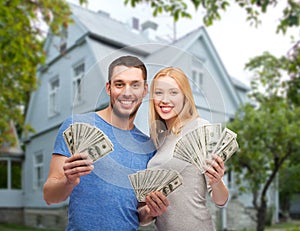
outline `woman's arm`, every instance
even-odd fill
[[[213,155],[213,160],[208,162],[209,163],[211,167],[205,167],[206,171],[205,175],[208,179],[208,183],[211,187],[212,191],[212,200],[216,205],[220,206],[224,206],[228,200],[229,194],[227,186],[223,183],[222,177],[224,176],[225,170],[224,163],[222,159],[218,156],[217,155]]]

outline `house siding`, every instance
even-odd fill
[[[239,105],[247,100],[246,93],[249,89],[238,87],[231,81],[204,28],[200,28],[193,33],[187,35],[180,40],[168,45],[156,42],[149,43],[145,37],[131,31],[127,26],[108,18],[100,18],[99,14],[75,7],[74,23],[68,29],[67,50],[62,55],[59,51],[60,39],[49,34],[46,44],[47,58],[47,65],[40,67],[38,72],[39,86],[37,90],[32,93],[26,118],[26,122],[32,125],[36,132],[24,138],[26,149],[26,156],[24,162],[24,186],[18,201],[22,201],[18,208],[10,210],[12,215],[18,213],[21,218],[17,221],[30,226],[63,229],[67,222],[67,210],[68,200],[62,203],[48,206],[43,199],[42,187],[35,187],[35,175],[34,160],[36,153],[43,153],[43,181],[45,181],[48,173],[55,139],[59,126],[68,117],[74,114],[98,110],[108,104],[109,99],[105,90],[108,66],[117,57],[130,54],[137,56],[146,63],[148,71],[148,83],[150,84],[155,73],[160,69],[167,66],[173,66],[181,68],[191,80],[192,70],[195,66],[203,69],[204,79],[200,91],[194,94],[195,100],[200,116],[212,122],[220,122],[224,124],[232,118]],[[222,210],[210,204],[217,227],[221,227],[220,221],[226,216],[227,230],[234,230],[241,227],[245,228],[254,227],[249,218],[248,212],[252,213],[250,195],[232,198],[227,208]],[[72,91],[73,67],[82,62],[85,66],[85,73],[82,79],[83,92],[83,102],[75,106]],[[48,116],[49,90],[49,82],[54,78],[59,78],[59,88],[57,92],[58,106],[56,115]],[[143,103],[138,112],[135,122],[137,127],[147,134],[149,133],[148,119],[149,95],[144,98]],[[102,19],[105,24],[103,30],[98,26]],[[0,209],[0,217],[4,208],[3,205]],[[147,227],[140,229],[147,231]]]

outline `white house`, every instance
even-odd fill
[[[108,101],[105,91],[105,85],[107,78],[107,69],[110,62],[118,56],[129,54],[137,56],[144,61],[148,69],[149,83],[155,72],[165,66],[176,66],[185,71],[189,77],[195,99],[200,115],[211,122],[220,122],[224,124],[232,118],[238,107],[246,101],[249,88],[228,74],[204,27],[200,27],[174,42],[170,43],[156,37],[155,32],[158,25],[148,20],[140,25],[138,19],[133,18],[131,25],[110,18],[109,14],[102,12],[95,12],[71,4],[73,23],[66,29],[61,37],[48,35],[45,45],[47,56],[46,64],[38,69],[39,88],[31,95],[29,108],[27,112],[26,122],[33,126],[35,133],[24,138],[26,150],[23,162],[23,170],[22,187],[16,194],[12,188],[0,188],[0,214],[17,214],[21,217],[18,222],[28,225],[55,228],[64,228],[67,220],[67,209],[68,201],[55,205],[48,206],[43,199],[42,188],[47,176],[54,142],[58,128],[69,115],[76,113],[83,113],[97,110],[106,106]],[[212,208],[217,225],[228,230],[233,229],[253,226],[248,213],[251,209],[251,198],[245,196],[232,198],[226,210]],[[137,115],[136,125],[142,130],[148,134],[148,106],[146,98]],[[230,189],[234,193],[234,186],[229,178],[225,177]],[[5,160],[0,154],[0,161]],[[10,221],[7,215],[5,221]]]

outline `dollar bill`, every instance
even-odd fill
[[[206,170],[202,167],[206,165],[206,149],[205,144],[204,131],[203,127],[199,127],[180,138],[177,142],[174,149],[173,156],[177,158],[195,165],[198,169],[199,168],[202,173]]]
[[[213,124],[207,124],[202,126],[203,133],[204,137],[204,145],[206,148],[206,158],[208,158],[213,152],[218,142],[221,137],[221,125],[220,123],[217,123]]]
[[[230,140],[236,139],[237,135],[237,134],[230,130],[231,129],[225,128],[222,133],[221,137],[215,147],[213,151],[213,153],[216,153],[230,142],[232,141]]]
[[[109,138],[98,128],[89,124],[85,123],[78,123],[80,122],[71,124],[63,133],[63,136],[67,146],[71,154],[73,155],[76,153],[87,153],[89,157],[93,162],[101,158],[107,154],[113,151],[113,145]]]
[[[177,177],[173,178],[167,183],[163,186],[159,187],[157,190],[162,192],[165,196],[167,196],[174,191],[180,186],[182,185],[182,181],[180,177],[179,176],[175,176]]]
[[[188,133],[179,139],[176,144],[174,149],[173,156],[194,165],[203,173],[206,171],[206,167],[209,167],[207,161],[208,160],[212,160],[212,154],[216,154],[221,156],[225,163],[238,149],[238,144],[236,140],[237,134],[227,128],[222,131],[220,122],[213,124],[207,124],[203,125]]]
[[[182,185],[182,178],[180,174],[175,170],[161,169],[148,169],[140,171],[133,174],[128,175],[131,184],[135,192],[138,202],[144,202],[147,195],[151,192],[157,191],[161,191],[165,196],[167,196],[174,191],[180,186]]]
[[[232,139],[231,141],[224,146],[222,146],[222,148],[217,151],[219,152],[215,153],[215,154],[221,157],[224,162],[226,162],[237,150],[238,152],[239,147],[238,142],[237,143],[236,139]]]

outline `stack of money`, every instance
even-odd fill
[[[112,151],[113,151],[113,145],[109,138],[98,128],[89,124],[85,123],[73,123],[63,132],[63,136],[69,150],[72,155],[82,153],[88,153],[89,157],[93,162],[99,159]]]
[[[221,133],[221,126],[220,122],[215,124],[208,124],[201,126],[194,130],[188,133],[177,141],[174,151],[173,156],[180,159],[188,162],[198,167],[201,172],[202,173],[206,172],[204,166],[208,166],[205,160],[212,160],[212,153],[220,156],[225,163],[238,149],[238,144],[236,140],[237,134],[230,130],[231,129],[225,128]]]
[[[136,194],[136,196],[139,202],[145,202],[145,198],[149,193],[154,191],[158,191],[162,192],[166,197],[172,192],[182,185],[182,178],[180,174],[174,170],[160,169],[147,169],[145,170],[136,172],[136,173],[128,175],[132,186]]]
[[[239,146],[236,139],[237,135],[237,134],[227,128],[226,127],[222,133],[221,137],[215,147],[212,153],[213,153],[221,157],[224,162],[226,162],[239,148]]]

